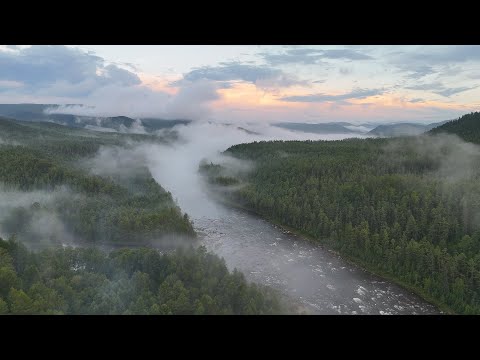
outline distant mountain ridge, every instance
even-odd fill
[[[447,122],[448,120],[440,122],[432,123],[426,125],[413,123],[401,123],[380,125],[375,128],[367,134],[384,137],[409,136],[416,136],[424,133]]]
[[[56,113],[50,114],[45,112],[45,109],[59,107],[59,105],[53,104],[0,104],[0,116],[16,119],[16,120],[27,121],[52,122],[58,124],[73,127],[95,130],[124,132],[135,131],[140,132],[144,130],[146,132],[152,132],[158,130],[171,128],[179,124],[189,124],[192,120],[180,119],[175,119],[171,120],[151,118],[134,119],[126,116],[103,117],[93,116],[84,116],[69,114],[62,114]]]
[[[330,122],[326,123],[276,123],[271,125],[290,130],[305,132],[309,133],[326,134],[350,134],[354,133],[363,134],[366,132],[359,129],[354,128],[359,126],[357,125],[346,122]]]

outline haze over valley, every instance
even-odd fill
[[[178,314],[193,315],[240,314],[244,315],[279,314],[391,315],[396,314],[480,314],[480,145],[480,117],[475,74],[480,75],[480,46],[216,46],[110,46],[0,46],[0,187],[0,314]]]

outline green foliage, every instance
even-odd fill
[[[480,142],[480,112],[472,112],[472,113],[464,115],[458,119],[450,121],[442,125],[431,130],[429,133],[433,134],[446,133],[455,134],[467,141],[479,144]]]
[[[158,239],[164,235],[177,234],[195,237],[192,224],[175,203],[170,193],[165,191],[152,177],[148,169],[144,167],[133,170],[121,178],[105,177],[91,174],[77,164],[87,156],[94,156],[101,145],[124,145],[123,140],[136,138],[126,138],[124,134],[103,134],[46,123],[26,123],[0,119],[0,128],[10,141],[21,141],[21,145],[0,145],[0,183],[9,190],[24,191],[41,190],[51,192],[62,187],[68,188],[68,193],[48,204],[35,203],[30,206],[15,208],[5,217],[0,225],[5,234],[17,234],[20,240],[39,242],[41,235],[36,230],[35,219],[50,217],[56,215],[65,227],[65,231],[76,239],[87,243],[110,242],[135,243],[144,240]],[[62,243],[65,233],[53,234],[49,242]],[[148,141],[162,141],[150,136]]]
[[[203,162],[199,166],[199,173],[206,176],[206,177],[211,184],[226,186],[236,185],[241,182],[235,177],[226,175],[226,167],[216,164]]]
[[[474,165],[473,173],[450,182],[441,178],[442,156],[454,150],[448,144],[437,147],[438,154],[418,150],[418,139],[353,139],[341,141],[278,141],[236,145],[227,150],[228,155],[256,161],[256,166],[247,176],[246,185],[230,194],[231,199],[263,215],[328,244],[333,248],[370,266],[423,290],[432,297],[461,313],[480,313],[480,196],[479,167]]]
[[[127,141],[166,142],[158,137],[139,135],[109,134],[69,128],[55,124],[18,122],[0,118],[0,134],[6,142],[0,143],[0,183],[2,190],[23,192],[40,191],[52,194],[53,199],[14,208],[1,221],[2,233],[17,234],[8,241],[0,240],[0,314],[268,314],[281,312],[277,297],[271,291],[248,284],[239,272],[229,273],[223,261],[202,248],[198,250],[183,250],[163,255],[152,249],[142,248],[116,250],[108,255],[94,248],[51,248],[36,253],[30,252],[14,238],[34,244],[44,240],[45,234],[40,230],[39,219],[46,219],[47,228],[55,225],[55,219],[59,219],[61,227],[51,230],[49,243],[63,243],[67,235],[86,245],[111,242],[138,246],[148,241],[170,235],[193,238],[195,234],[191,221],[174,202],[170,193],[157,184],[146,167],[140,164],[107,177],[89,174],[85,166],[85,160],[96,155],[102,145],[128,147]]]
[[[9,311],[7,303],[2,299],[0,297],[0,315],[3,315],[8,313]]]
[[[44,250],[38,253],[30,253],[20,244],[13,241],[6,242],[0,239],[1,258],[11,279],[0,284],[0,314],[271,314],[280,313],[282,309],[275,293],[270,290],[247,283],[242,274],[236,271],[230,274],[223,260],[212,254],[206,252],[205,248],[179,250],[163,255],[153,249],[142,248],[132,249],[119,249],[108,254],[94,248],[61,248]],[[14,264],[21,261],[25,262],[23,267],[38,275],[33,283],[28,273],[14,270]],[[16,258],[21,254],[27,254],[27,260]]]

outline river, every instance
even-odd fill
[[[236,268],[244,273],[248,280],[273,287],[302,305],[310,314],[439,314],[437,309],[414,294],[388,281],[382,279],[346,262],[333,253],[318,245],[314,245],[295,235],[286,233],[281,229],[258,217],[249,213],[222,205],[211,199],[205,186],[198,173],[198,165],[202,158],[210,158],[219,149],[228,147],[226,143],[216,144],[224,138],[216,134],[208,134],[197,141],[192,141],[173,147],[162,147],[149,153],[149,168],[156,181],[173,194],[182,210],[188,213],[206,248],[224,258],[228,267],[232,270]],[[206,151],[205,144],[211,147]]]
[[[236,268],[244,273],[248,280],[270,286],[301,303],[309,314],[439,314],[435,307],[405,289],[348,263],[335,254],[320,246],[313,244],[262,219],[244,211],[226,207],[222,205],[217,205],[221,211],[217,211],[215,216],[198,216],[193,219],[195,227],[207,249],[212,251],[225,259],[227,266],[231,269]]]

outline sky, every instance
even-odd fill
[[[123,115],[137,117],[185,118],[195,120],[248,124],[255,123],[294,122],[320,123],[345,120],[354,124],[406,122],[429,123],[457,118],[463,114],[480,110],[480,46],[358,46],[243,46],[188,46],[102,45],[30,46],[0,45],[0,103],[28,103],[83,104],[89,107],[70,107],[69,112],[89,113],[101,116]]]

